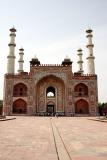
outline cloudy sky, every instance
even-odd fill
[[[86,57],[88,56],[86,46],[87,42],[85,30],[90,26],[93,30],[93,38],[94,48],[95,64],[96,68],[95,69],[98,76],[98,80],[99,102],[106,102],[107,100],[107,54],[107,0],[7,0],[0,0],[0,99],[3,99],[3,83],[4,75],[7,71],[7,57],[9,49],[8,50],[9,36],[9,29],[14,26],[17,30],[16,43],[16,48],[15,52],[16,56],[16,73],[18,69],[18,64],[17,62],[19,57],[18,52],[19,54],[19,48],[22,47],[25,49],[24,56],[24,70],[29,72],[29,63],[30,59],[36,55],[43,64],[60,64],[67,54],[73,62],[73,72],[78,71],[77,60],[77,49],[81,47],[83,49],[84,73],[87,73],[87,64]]]

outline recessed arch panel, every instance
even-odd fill
[[[78,114],[89,114],[89,105],[87,101],[83,99],[78,100],[75,104],[75,113]]]
[[[64,112],[64,107],[66,106],[64,106],[65,90],[65,85],[62,79],[52,75],[47,75],[49,76],[44,77],[37,83],[36,90],[36,96],[37,108],[37,112],[47,112],[47,104],[50,100],[55,104],[54,107],[54,111],[59,112]]]
[[[26,114],[27,112],[27,104],[23,99],[19,99],[13,102],[13,113],[20,114]]]
[[[15,97],[19,96],[19,97],[23,96],[27,96],[27,86],[26,85],[22,83],[19,83],[15,85],[13,89],[13,96]]]
[[[88,96],[88,88],[84,83],[81,83],[77,84],[74,88],[74,92],[75,92],[77,96]]]

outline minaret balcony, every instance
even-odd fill
[[[17,45],[14,43],[9,43],[8,46],[12,46],[15,47]]]

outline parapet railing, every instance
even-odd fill
[[[94,74],[75,74],[74,72],[73,76],[76,77],[81,77],[79,76],[86,77],[88,76],[89,77],[93,76],[91,77],[95,76],[94,77],[98,75]]]
[[[67,67],[72,65],[68,63],[62,64],[40,64],[36,63],[32,64],[31,62],[30,66],[32,67],[36,67],[47,66],[56,66]]]
[[[97,79],[97,75],[95,74],[78,74],[80,75],[73,74],[72,78],[75,79],[79,79],[77,80],[82,79],[95,79],[93,80]]]

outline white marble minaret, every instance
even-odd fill
[[[19,67],[18,71],[19,73],[23,72],[23,67],[24,59],[23,61],[24,50],[25,49],[21,48],[19,50],[19,57],[20,55],[19,59],[18,63],[19,61]]]
[[[83,66],[82,53],[82,49],[80,48],[76,51],[78,52],[77,56],[78,54],[78,63],[77,61],[78,65],[78,72],[83,73]]]
[[[7,57],[7,73],[10,74],[14,74],[15,68],[15,46],[16,46],[15,42],[15,38],[16,34],[15,35],[16,29],[14,27],[10,29],[10,43],[8,44],[9,48],[9,55]]]
[[[91,30],[90,28],[86,30],[87,36],[86,36],[88,39],[88,43],[86,47],[88,48],[88,55],[87,60],[88,66],[87,64],[88,70],[88,74],[95,74],[95,68],[94,61],[95,57],[93,55],[93,48],[94,46],[92,42],[92,36],[93,38],[92,32],[92,28]]]

